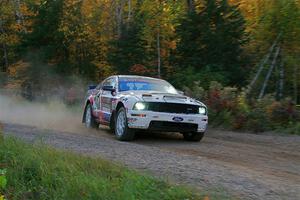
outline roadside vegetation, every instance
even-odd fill
[[[147,175],[142,175],[123,166],[117,165],[100,159],[96,159],[84,156],[76,155],[72,153],[55,150],[42,144],[27,144],[16,139],[12,138],[2,138],[0,129],[0,199],[6,199],[10,200],[17,199],[115,199],[155,199],[159,200],[164,199],[202,199],[206,197],[195,194],[190,190],[182,186],[175,186]]]
[[[243,130],[255,132],[272,131],[280,132],[281,133],[296,134],[300,135],[300,110],[290,98],[285,98],[281,100],[276,100],[275,96],[271,94],[264,96],[262,99],[248,98],[246,92],[235,87],[225,87],[217,82],[211,82],[208,91],[204,90],[199,83],[195,82],[193,88],[185,88],[185,92],[193,97],[201,100],[207,104],[209,111],[209,116],[210,126],[215,127],[223,128],[231,130]]]

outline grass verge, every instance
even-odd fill
[[[38,144],[30,145],[13,138],[5,138],[6,140],[0,139],[0,169],[5,170],[5,176],[7,183],[5,187],[0,188],[0,197],[2,193],[9,200],[16,199],[101,199],[113,200],[114,199],[203,199],[205,197],[193,194],[191,190],[178,186],[173,186],[163,181],[154,178],[150,176],[142,175],[136,172],[100,159],[96,159],[88,157],[76,155],[72,153],[60,151]]]

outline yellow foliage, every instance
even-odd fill
[[[19,89],[24,81],[20,76],[20,74],[21,74],[27,70],[29,66],[29,63],[25,62],[22,60],[19,61],[11,65],[10,66],[8,72],[9,80],[5,86],[6,89]]]
[[[247,102],[246,93],[244,92],[242,92],[238,95],[237,100],[238,108],[243,112],[249,112],[249,106]]]
[[[29,67],[29,63],[25,62],[22,60],[19,61],[11,65],[9,69],[9,76],[15,78],[18,74],[16,73],[20,73],[24,71]]]

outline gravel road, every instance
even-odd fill
[[[259,135],[212,130],[208,131],[204,139],[199,143],[192,143],[183,141],[180,135],[174,134],[153,134],[141,133],[134,142],[120,142],[115,140],[112,134],[107,130],[103,128],[99,130],[88,130],[81,128],[76,131],[69,132],[65,132],[53,130],[47,130],[31,126],[5,123],[4,128],[5,135],[13,135],[28,142],[41,141],[54,147],[93,156],[97,156],[115,161],[130,167],[156,176],[165,178],[174,183],[191,185],[197,190],[218,191],[219,198],[229,196],[239,199],[259,199],[272,200],[279,199],[300,200],[300,136]]]

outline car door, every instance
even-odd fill
[[[94,99],[93,108],[94,114],[98,122],[100,120],[99,117],[100,119],[99,115],[100,117],[100,112],[101,108],[100,105],[101,101],[100,103],[101,90],[103,82],[99,84],[95,89],[96,89],[96,94],[95,92]]]
[[[102,89],[101,88],[100,103],[100,119],[101,123],[103,123],[107,124],[110,122],[110,118],[112,113],[112,102],[114,98],[111,91],[106,91]],[[110,86],[114,88],[116,88],[117,82],[116,77],[110,77],[103,81],[102,87],[106,86]]]

